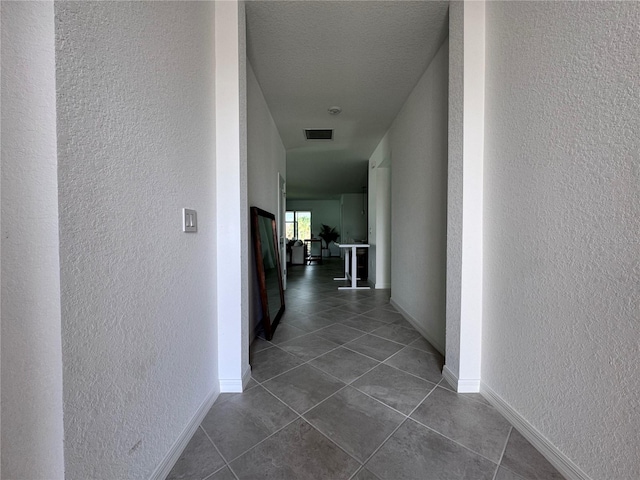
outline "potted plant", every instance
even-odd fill
[[[322,255],[324,257],[330,257],[329,245],[332,241],[335,242],[339,237],[339,232],[336,231],[336,227],[329,227],[328,225],[322,224],[322,227],[318,235],[325,243],[325,247],[323,248]]]

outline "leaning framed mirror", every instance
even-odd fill
[[[257,207],[251,207],[252,240],[259,286],[262,314],[262,324],[266,339],[271,340],[274,332],[285,309],[285,302],[281,264],[279,253],[276,221],[274,215]]]

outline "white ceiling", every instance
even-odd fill
[[[448,30],[448,1],[261,1],[247,1],[247,55],[262,89],[287,151],[287,198],[321,198],[342,193],[361,193],[367,181],[368,158],[388,129],[411,91],[446,37]],[[335,128],[333,141],[306,141],[303,128]],[[344,110],[337,116],[330,116],[326,109],[336,104]]]

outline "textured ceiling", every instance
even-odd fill
[[[353,1],[250,1],[246,3],[247,21],[247,55],[260,84],[287,151],[287,189],[289,198],[317,198],[343,193],[360,193],[367,180],[367,161],[439,47],[446,37],[448,2],[432,1]],[[303,128],[335,128],[334,141],[306,141]],[[342,107],[342,113],[337,116],[328,115],[327,108],[335,105]]]

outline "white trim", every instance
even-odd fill
[[[518,412],[512,407],[494,391],[489,387],[485,383],[481,382],[480,391],[483,396],[551,463],[557,470],[569,480],[591,480],[591,478],[586,474],[572,461],[545,437]]]
[[[391,287],[391,283],[376,283],[375,285],[375,289],[390,289]]]
[[[243,383],[242,379],[222,379],[219,381],[220,385],[220,393],[237,393],[242,392]]]
[[[217,388],[208,394],[203,403],[199,406],[194,415],[178,437],[167,453],[165,457],[156,468],[150,478],[152,480],[164,480],[168,475],[191,439],[204,418],[218,397],[220,392]]]
[[[245,387],[249,381],[251,377],[251,366],[249,365],[243,374],[241,379],[219,379],[220,389],[220,393],[239,393],[243,392]]]
[[[480,387],[481,383],[480,379],[465,379],[461,380],[445,365],[442,373],[443,377],[447,382],[456,392],[461,393],[477,393],[480,391]]]
[[[443,345],[442,345],[429,334],[420,323],[401,307],[397,303],[392,297],[390,300],[390,304],[395,307],[409,323],[434,347],[443,355],[445,355],[445,350]]]

